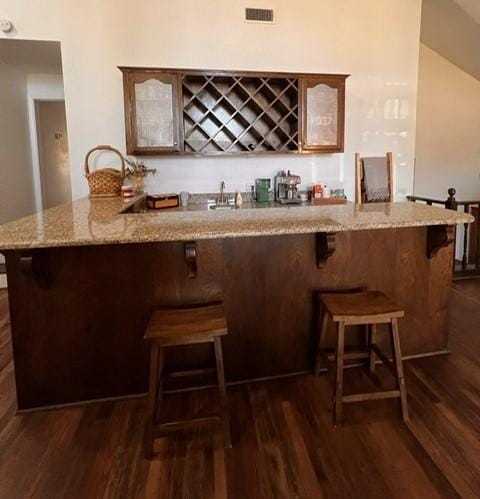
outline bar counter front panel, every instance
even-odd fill
[[[317,267],[317,245],[315,233],[197,240],[197,278],[188,277],[184,242],[161,242],[42,248],[30,250],[13,249],[5,251],[9,290],[16,383],[19,410],[146,393],[149,358],[143,335],[153,309],[224,300],[230,334],[223,339],[226,375],[229,382],[301,372],[312,369],[318,335],[318,310],[316,295],[317,290],[365,286],[385,292],[405,308],[405,318],[400,321],[403,356],[445,352],[448,347],[448,298],[452,276],[453,245],[441,248],[433,259],[426,258],[428,226],[418,227],[348,231],[336,233],[336,250],[321,269]],[[202,347],[174,350],[167,359],[177,367],[196,367],[208,362],[209,352]],[[363,337],[358,331],[347,331],[347,344],[358,345]],[[330,332],[330,346],[334,339],[333,328]]]

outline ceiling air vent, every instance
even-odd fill
[[[248,8],[245,8],[245,20],[250,22],[273,23],[274,21],[274,13],[273,9]]]

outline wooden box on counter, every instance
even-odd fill
[[[177,194],[158,194],[154,195],[148,195],[146,199],[146,204],[148,209],[154,210],[175,207],[179,206],[179,199]]]

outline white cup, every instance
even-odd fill
[[[180,198],[181,204],[182,206],[186,206],[188,205],[189,197],[189,192],[185,191],[181,191],[183,192],[180,192]]]

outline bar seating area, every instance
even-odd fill
[[[99,2],[1,0],[0,11],[0,499],[480,499],[480,0],[301,0],[280,2],[105,0]]]
[[[154,455],[154,443],[156,438],[169,431],[173,431],[187,427],[214,422],[220,423],[223,428],[225,447],[230,449],[231,445],[230,427],[228,413],[221,337],[229,333],[222,304],[177,309],[159,310],[152,313],[144,338],[150,347],[149,413],[146,431],[145,452],[147,459],[152,459]],[[204,369],[200,371],[164,372],[165,351],[170,347],[204,344],[211,344],[215,360],[215,371],[217,376],[220,401],[220,414],[179,421],[159,422],[161,415],[161,407],[163,396],[163,389],[165,378],[179,376],[186,377],[192,374],[201,374],[211,369]]]
[[[337,329],[337,335],[335,353],[335,377],[332,408],[333,424],[340,424],[342,417],[343,403],[365,402],[371,400],[379,400],[389,398],[400,398],[402,418],[405,423],[409,421],[407,396],[401,351],[398,319],[404,316],[404,311],[380,291],[360,291],[353,292],[320,293],[319,298],[323,310],[317,355],[314,372],[318,376],[321,370],[323,358],[329,360],[324,348],[329,320],[335,322]],[[346,395],[343,394],[343,373],[346,360],[366,357],[370,374],[375,372],[377,355],[388,368],[396,379],[396,389]],[[357,353],[345,353],[345,338],[347,326],[364,326],[367,350],[364,355]],[[377,327],[381,324],[389,324],[393,362],[377,347]]]

